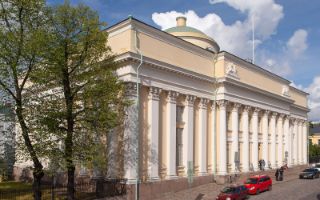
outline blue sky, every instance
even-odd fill
[[[132,15],[136,18],[160,29],[164,29],[175,25],[175,17],[182,14],[188,18],[187,24],[199,29],[215,39],[219,44],[222,50],[226,50],[243,58],[251,58],[252,54],[251,21],[254,15],[256,27],[256,36],[255,40],[256,48],[256,64],[284,77],[293,82],[296,87],[310,93],[309,100],[309,106],[312,110],[309,114],[309,119],[319,121],[320,119],[320,87],[320,65],[319,61],[320,57],[320,0],[310,0],[306,1],[302,0],[169,0],[154,1],[146,0],[69,0],[73,4],[77,4],[81,2],[89,6],[98,12],[102,20],[106,22],[110,25],[114,24]],[[64,0],[47,0],[50,5],[62,3]]]

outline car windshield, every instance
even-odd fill
[[[258,180],[259,179],[253,178],[248,178],[245,183],[248,184],[256,184]]]
[[[316,164],[315,166],[316,168],[320,168],[320,164]]]
[[[314,172],[314,169],[306,169],[302,172]]]
[[[232,193],[236,190],[235,189],[234,187],[226,187],[222,189],[221,192],[224,193]]]

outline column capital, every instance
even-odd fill
[[[217,103],[220,109],[222,109],[220,108],[226,109],[227,104],[228,106],[228,101],[224,100],[218,100]]]
[[[285,116],[285,114],[281,113],[279,115],[279,120],[283,120],[283,119]]]
[[[279,114],[276,112],[271,112],[271,117],[273,118],[277,118],[275,117]]]
[[[237,112],[241,106],[241,104],[239,103],[233,103],[232,111],[235,112]]]
[[[171,103],[176,103],[176,98],[177,98],[179,93],[175,91],[168,91],[167,101]]]
[[[126,82],[125,85],[125,96],[132,97],[136,97],[137,95],[137,84],[132,82]]]
[[[254,115],[258,115],[261,110],[261,109],[256,107],[254,108],[253,109],[253,113]]]
[[[199,107],[199,108],[203,109],[207,109],[207,105],[209,101],[208,99],[204,98],[200,98]]]
[[[196,97],[192,95],[186,95],[185,102],[186,100],[186,105],[189,106],[193,106],[195,101]]]
[[[250,111],[252,107],[251,106],[245,105],[243,110],[246,112],[250,112]]]
[[[264,116],[269,116],[270,112],[269,110],[264,110]]]
[[[150,87],[149,90],[148,98],[154,100],[159,100],[159,95],[161,91],[161,89],[156,87]]]

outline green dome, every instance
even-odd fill
[[[199,30],[192,27],[186,26],[175,26],[177,27],[173,27],[165,30],[165,32],[171,33],[176,32],[191,32],[203,34],[205,35],[204,33]]]

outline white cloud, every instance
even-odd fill
[[[203,17],[199,17],[194,11],[190,10],[183,13],[173,11],[162,13],[153,13],[152,16],[153,21],[163,29],[167,29],[176,25],[175,18],[178,16],[183,16],[187,17],[187,25],[194,27],[202,31],[216,40],[220,46],[221,50],[225,50],[244,58],[251,57],[252,53],[251,47],[252,43],[252,16],[255,15],[255,33],[256,31],[255,45],[257,46],[262,43],[265,39],[269,38],[275,32],[280,20],[283,16],[283,9],[281,5],[277,4],[272,0],[246,1],[248,0],[212,0],[209,2],[214,4],[219,3],[225,3],[237,10],[247,15],[246,19],[242,21],[237,21],[230,25],[226,25],[221,18],[221,17],[214,13],[210,13]]]
[[[306,30],[300,29],[296,31],[295,31],[291,38],[288,40],[287,44],[287,48],[288,50],[293,56],[298,57],[306,50],[308,46],[307,43],[307,39],[308,33]]]

